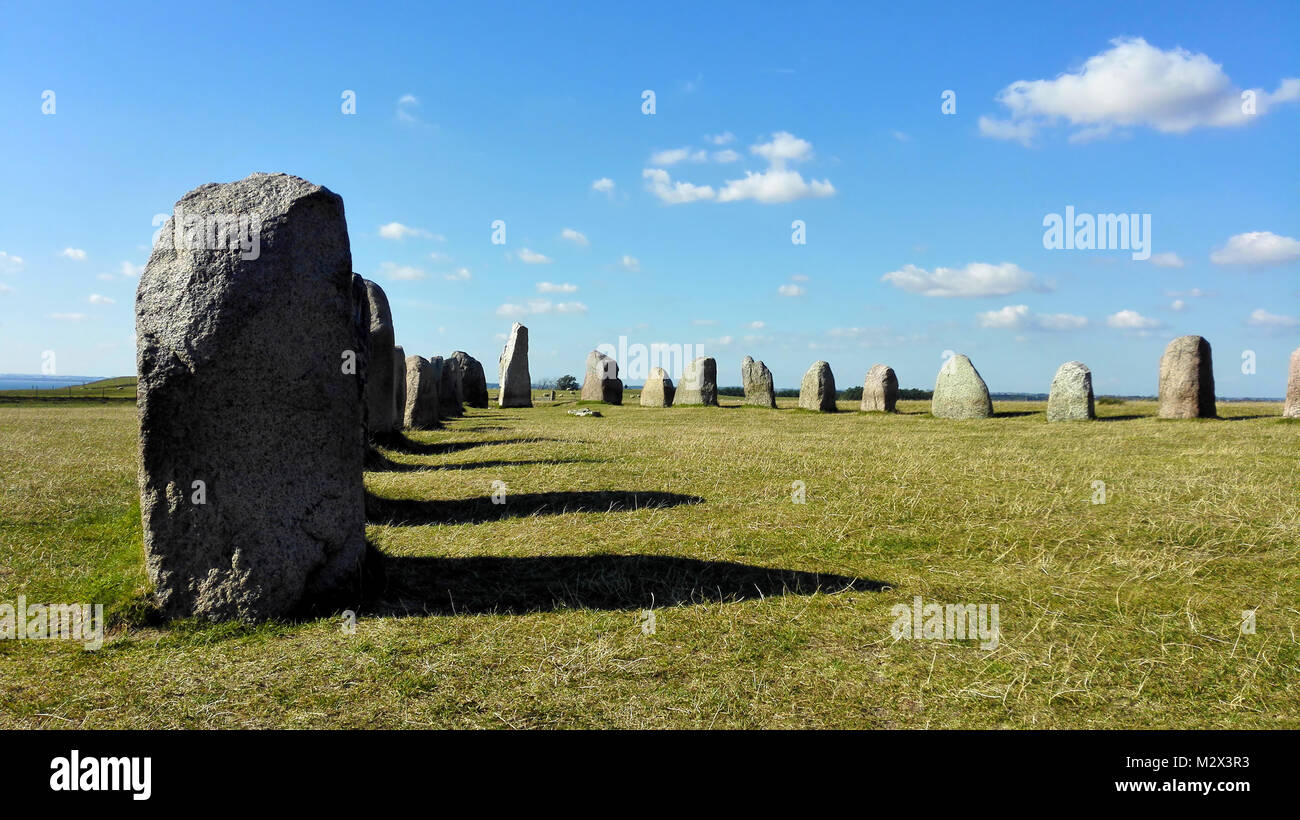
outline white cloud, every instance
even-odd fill
[[[697,163],[707,162],[708,152],[702,149],[695,149],[688,147],[677,148],[659,151],[652,154],[649,161],[651,165],[660,166],[668,166],[687,161]]]
[[[12,293],[14,289],[0,282],[0,293]]]
[[[399,98],[398,103],[400,105],[418,105],[418,99],[412,94],[408,93]]]
[[[89,297],[89,302],[93,304],[110,305],[115,303],[114,299],[98,294],[91,294]]]
[[[16,272],[22,268],[24,264],[23,259],[19,257],[11,255],[3,251],[0,251],[0,272],[7,273],[12,273]]]
[[[783,284],[777,289],[780,295],[788,297],[796,297],[806,294],[806,289],[798,285],[792,284]]]
[[[757,144],[750,147],[750,152],[767,159],[772,167],[781,168],[786,161],[800,162],[805,161],[811,158],[813,154],[811,143],[795,136],[789,132],[781,131],[773,134],[770,142]]]
[[[419,101],[414,94],[407,93],[398,98],[396,114],[399,121],[411,123],[418,121],[418,117],[413,113],[413,109],[419,107]]]
[[[544,281],[538,283],[536,287],[539,293],[573,293],[579,290],[579,286],[568,283],[553,283]]]
[[[1107,325],[1113,328],[1128,330],[1142,330],[1158,327],[1161,323],[1156,319],[1145,317],[1136,311],[1125,309],[1110,315],[1107,319]]]
[[[810,277],[804,274],[800,273],[795,274],[791,275],[790,280],[797,282],[806,282],[810,281]]]
[[[119,266],[119,270],[122,276],[132,278],[138,278],[143,271],[143,266],[135,265],[127,261],[122,261]]]
[[[898,142],[907,142],[911,141],[911,136],[904,132],[897,130],[891,130],[891,134]]]
[[[734,134],[729,131],[714,135],[705,135],[704,139],[711,144],[718,146],[729,144],[735,140]]]
[[[760,320],[756,320],[751,322],[747,324],[747,328],[755,330],[759,330],[765,328],[765,322]]]
[[[520,261],[526,264],[549,264],[553,262],[553,259],[542,254],[531,250],[525,247],[520,250],[518,254]]]
[[[665,204],[679,204],[702,200],[712,200],[717,195],[711,186],[697,186],[688,182],[673,182],[667,171],[656,168],[643,169],[642,176],[647,182],[647,189]]]
[[[1152,255],[1149,260],[1152,265],[1163,268],[1182,268],[1186,265],[1184,261],[1177,253],[1169,252],[1165,252]]]
[[[728,181],[717,197],[719,202],[729,202],[750,199],[767,204],[788,202],[803,198],[832,196],[836,191],[829,180],[813,180],[806,182],[798,172],[786,169],[772,169],[758,173],[747,171],[746,178]]]
[[[1024,270],[1013,263],[1005,262],[1000,264],[980,263],[971,263],[961,268],[937,267],[932,272],[910,264],[899,270],[887,273],[881,277],[881,281],[889,282],[902,290],[934,297],[963,297],[1006,296],[1026,289],[1042,290],[1034,274]]]
[[[582,315],[588,312],[587,306],[580,302],[569,302],[553,303],[548,300],[534,299],[523,305],[509,303],[500,305],[497,309],[497,314],[506,317],[521,317],[531,315],[561,314],[574,315]]]
[[[1300,326],[1300,320],[1294,317],[1276,314],[1261,308],[1253,311],[1247,321],[1248,325],[1255,327],[1282,328],[1288,328]]]
[[[595,191],[608,194],[612,194],[615,187],[615,183],[611,178],[603,177],[592,182],[591,189]]]
[[[1181,299],[1176,299],[1169,305],[1170,309],[1176,312],[1180,312],[1186,308],[1186,302]]]
[[[1035,314],[1025,305],[1014,305],[981,313],[977,316],[980,326],[987,328],[1018,329],[1035,329],[1051,331],[1065,331],[1083,329],[1088,323],[1086,317],[1063,313],[1053,314]]]
[[[729,335],[726,335],[718,338],[710,338],[705,340],[705,344],[710,347],[727,347],[733,344],[733,337]]]
[[[85,313],[51,313],[49,318],[60,321],[82,321],[87,318]]]
[[[1280,236],[1267,231],[1258,231],[1233,235],[1225,246],[1212,252],[1210,256],[1211,261],[1218,265],[1251,266],[1263,266],[1289,263],[1300,259],[1300,241],[1290,237]]]
[[[380,266],[380,274],[386,278],[402,281],[415,281],[427,278],[428,274],[424,271],[413,266],[401,265],[391,262],[383,262]]]
[[[444,279],[448,281],[466,281],[472,279],[472,275],[468,268],[462,266],[452,273],[444,274]]]
[[[589,239],[582,233],[576,230],[568,228],[564,228],[561,233],[561,238],[574,243],[580,246],[589,246]]]
[[[410,227],[398,222],[391,222],[379,227],[379,237],[391,240],[401,240],[408,237],[429,238],[433,238],[432,234],[426,230],[419,228]]]
[[[87,257],[87,252],[82,249],[67,247],[60,252],[61,256],[77,261],[84,261]]]
[[[1220,66],[1203,53],[1194,53],[1178,47],[1166,51],[1147,43],[1143,38],[1118,38],[1111,41],[1111,48],[1087,59],[1082,66],[1050,80],[1016,81],[1003,88],[996,100],[1009,111],[1009,120],[980,119],[980,131],[987,136],[1028,142],[1039,129],[1065,120],[1074,130],[1070,140],[1077,143],[1109,136],[1117,129],[1143,126],[1164,133],[1185,133],[1195,128],[1240,126],[1267,112],[1273,105],[1300,100],[1300,79],[1284,79],[1274,93],[1253,88],[1255,114],[1245,113],[1242,90],[1235,87]]]
[[[734,162],[741,159],[741,155],[737,152],[731,149],[724,149],[724,150],[713,152],[712,157],[713,161],[724,164]]]
[[[638,259],[632,256],[624,254],[620,262],[621,266],[628,271],[634,273],[640,271],[640,264]]]

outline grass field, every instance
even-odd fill
[[[999,418],[961,423],[930,418],[924,402],[902,402],[900,416],[729,408],[641,409],[630,392],[628,407],[601,407],[602,418],[569,417],[573,399],[519,410],[483,409],[385,451],[366,477],[371,510],[370,540],[384,553],[384,582],[372,581],[351,635],[338,615],[264,624],[156,623],[149,615],[137,499],[134,406],[0,405],[0,601],[104,602],[116,624],[104,648],[90,653],[66,642],[0,641],[0,727],[645,727],[1300,728],[1300,424],[1281,421],[1277,404],[1220,404],[1221,421],[1159,421],[1150,402],[1098,406],[1103,421],[1047,425],[1042,404],[998,402]],[[916,596],[931,604],[998,604],[1001,636],[996,650],[971,641],[893,639],[891,608]],[[489,502],[496,480],[506,486],[506,504]],[[1239,626],[1247,609],[1256,612],[1254,635]],[[791,501],[796,481],[806,486],[806,504]]]

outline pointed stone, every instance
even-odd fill
[[[661,367],[654,367],[651,372],[642,389],[640,397],[640,406],[651,407],[670,407],[674,404],[675,388],[665,369]]]
[[[1197,335],[1187,335],[1171,340],[1161,359],[1158,390],[1160,418],[1214,418],[1217,414],[1211,348],[1207,340]]]
[[[395,394],[396,385],[395,342],[393,321],[388,300],[382,288],[372,281],[366,280],[370,319],[370,360],[373,364],[368,372],[365,386],[369,431],[372,436],[393,432],[397,426]]]
[[[893,369],[883,364],[874,364],[865,377],[860,407],[861,411],[895,413],[898,399],[898,380]]]
[[[611,357],[593,349],[588,355],[585,368],[585,376],[581,391],[581,400],[599,401],[615,405],[622,405],[623,382],[618,378],[619,370],[617,362]]]
[[[480,362],[468,354],[462,351],[454,351],[451,357],[459,362],[462,373],[462,386],[464,403],[470,407],[477,408],[487,408],[489,404],[488,393],[484,370]]]
[[[747,356],[742,360],[741,371],[745,404],[773,408],[777,408],[772,373],[762,361],[755,361],[751,356]]]
[[[1077,361],[1071,361],[1060,366],[1051,384],[1046,416],[1049,422],[1062,421],[1091,420],[1096,418],[1091,373],[1087,366]]]
[[[824,361],[818,361],[811,366],[802,379],[798,405],[800,408],[825,412],[836,412],[837,408],[836,400],[837,394],[834,378],[829,364]]]
[[[531,384],[528,361],[528,329],[517,321],[513,325],[499,361],[499,392],[498,403],[500,407],[532,407]]]
[[[987,386],[969,358],[962,354],[955,354],[943,363],[937,378],[932,399],[932,414],[938,418],[959,419],[976,419],[993,417],[993,407]]]

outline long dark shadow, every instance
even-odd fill
[[[377,438],[376,444],[382,448],[409,455],[438,455],[458,452],[480,446],[501,445],[524,443],[532,443],[556,440],[545,438],[518,438],[494,440],[464,441],[427,443],[415,441],[400,433]]]
[[[476,523],[539,515],[554,515],[579,512],[615,512],[649,508],[660,508],[704,502],[702,497],[655,491],[575,491],[543,493],[506,493],[502,503],[494,503],[491,496],[452,500],[421,500],[385,498],[366,492],[366,514],[369,523],[399,526],[408,525]]]
[[[517,466],[604,463],[604,459],[564,458],[544,459],[496,460],[487,460],[471,462],[438,464],[413,464],[392,461],[379,451],[371,451],[365,466],[366,472],[414,472],[487,469]]]

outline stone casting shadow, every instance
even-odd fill
[[[574,608],[609,610],[636,609],[714,602],[731,602],[790,594],[805,595],[853,590],[875,593],[892,587],[884,582],[839,575],[774,569],[729,562],[651,555],[613,555],[449,558],[388,556],[371,547],[365,609],[375,615],[405,615],[512,614]]]
[[[1126,414],[1124,415],[1119,415],[1097,416],[1095,420],[1098,421],[1126,421],[1144,418],[1144,416],[1137,414]]]
[[[1040,415],[1046,411],[996,411],[993,415],[994,418],[1007,418]]]
[[[368,455],[365,468],[366,472],[417,472],[451,470],[467,470],[536,465],[587,464],[604,463],[604,459],[559,458],[550,459],[492,460],[444,464],[412,464],[393,461],[377,450],[371,450]]]
[[[399,526],[410,525],[477,523],[513,518],[581,512],[615,512],[649,508],[660,508],[704,502],[702,497],[663,492],[597,491],[574,491],[545,493],[507,493],[504,504],[493,504],[491,496],[453,500],[416,500],[383,498],[367,492],[365,502],[368,523]]]
[[[384,448],[408,455],[439,455],[458,452],[480,446],[531,443],[556,440],[545,438],[517,438],[497,440],[466,441],[427,443],[414,441],[403,434],[399,433],[377,438],[375,443]]]

